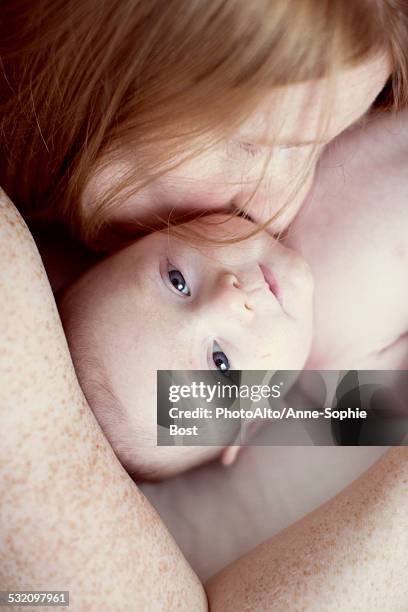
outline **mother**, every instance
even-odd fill
[[[372,105],[401,107],[407,103],[407,71],[408,10],[402,2],[282,1],[122,2],[48,2],[3,3],[1,50],[3,72],[1,118],[2,122],[0,183],[27,218],[61,219],[90,246],[104,250],[122,244],[140,232],[183,216],[211,210],[246,210],[255,219],[277,231],[285,228],[305,199],[312,183],[316,161],[325,144],[365,115]],[[117,462],[95,423],[75,379],[50,291],[34,246],[13,207],[3,198],[1,225],[1,263],[4,276],[1,311],[2,369],[7,385],[2,386],[2,430],[9,432],[0,451],[2,518],[5,529],[1,582],[3,588],[70,588],[75,609],[207,609],[206,594],[159,519]],[[379,610],[389,602],[385,590],[368,588],[382,566],[373,552],[390,545],[398,554],[386,577],[400,579],[403,555],[398,556],[399,522],[384,526],[384,516],[401,514],[407,458],[402,451],[394,451],[341,497],[219,576],[208,588],[212,608],[280,609],[297,601],[317,607],[329,602],[321,561],[353,563],[353,530],[346,525],[348,507],[361,519],[363,507],[374,510],[371,527],[378,536],[372,545],[368,529],[358,522],[358,533],[368,555],[365,594]],[[335,555],[323,538],[317,545],[308,533],[322,534],[333,516],[340,522]],[[294,579],[278,588],[275,579],[277,558]],[[346,594],[335,588],[332,602],[344,607],[358,585],[353,583]],[[314,581],[296,562],[296,557],[315,561]],[[407,596],[400,587],[395,600],[395,610]]]
[[[287,226],[310,190],[317,160],[325,144],[366,115],[375,100],[375,108],[401,109],[408,102],[408,7],[399,0],[328,1],[314,0],[215,0],[198,2],[149,0],[41,0],[22,2],[2,1],[0,52],[2,71],[0,184],[15,204],[29,218],[64,220],[89,246],[105,249],[174,218],[206,211],[246,209],[254,219],[277,231]],[[285,207],[285,212],[270,222]]]

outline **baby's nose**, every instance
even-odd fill
[[[248,294],[240,281],[235,274],[228,272],[222,272],[215,280],[214,295],[213,295],[216,306],[227,317],[233,315],[238,316],[243,320],[249,321],[253,315],[253,310],[248,300]]]

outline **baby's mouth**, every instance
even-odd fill
[[[262,272],[264,279],[270,290],[276,298],[282,307],[281,293],[280,288],[274,275],[268,267],[263,264],[258,264]]]

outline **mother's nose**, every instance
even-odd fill
[[[225,317],[233,315],[237,315],[244,320],[251,320],[253,313],[252,307],[249,302],[247,293],[236,275],[230,272],[222,272],[215,277],[210,297],[210,300],[217,311],[224,313]]]

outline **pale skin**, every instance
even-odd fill
[[[319,171],[319,179],[307,206],[303,207],[288,233],[284,243],[301,253],[311,267],[315,281],[313,339],[311,350],[306,363],[307,369],[406,369],[408,365],[408,259],[407,238],[408,234],[407,181],[394,184],[393,177],[406,167],[408,156],[408,112],[404,111],[397,117],[388,119],[385,130],[385,120],[370,121],[361,132],[357,151],[352,133],[342,135],[340,147],[329,147]],[[387,182],[373,174],[373,168],[382,168],[389,178]],[[357,196],[352,187],[360,180],[361,184]]]
[[[208,610],[204,591],[155,512],[120,466],[90,413],[74,375],[51,293],[36,248],[18,214],[3,195],[1,225],[3,270],[2,312],[3,340],[1,371],[8,386],[2,384],[2,425],[8,432],[1,448],[2,484],[2,513],[7,526],[4,540],[1,582],[4,588],[34,589],[41,585],[57,589],[62,584],[71,591],[71,604],[74,610],[96,610],[109,599],[109,609],[120,610],[127,606],[131,596],[135,609],[150,610],[152,598],[156,609]],[[352,609],[356,601],[367,600],[369,610],[401,609],[408,595],[404,578],[406,574],[408,457],[405,448],[392,451],[366,474],[333,500],[275,538],[256,549],[213,579],[206,587],[211,610],[258,609],[281,609],[284,602],[307,609]],[[37,310],[19,295],[28,293],[37,297]],[[358,566],[359,573],[350,579],[350,568]],[[339,577],[347,579],[347,590]],[[358,565],[363,554],[364,566]]]
[[[153,599],[157,610],[207,610],[205,591],[156,513],[118,462],[92,415],[76,379],[55,304],[39,254],[21,217],[2,192],[0,224],[1,276],[1,349],[0,353],[1,391],[1,430],[5,432],[0,449],[2,539],[1,546],[0,583],[4,589],[70,589],[72,609],[86,611],[105,609],[124,610],[131,604],[135,610],[148,610]],[[30,295],[30,300],[20,298]]]
[[[92,268],[65,292],[58,305],[77,374],[88,401],[113,448],[128,469],[140,476],[152,478],[169,476],[219,454],[219,447],[156,447],[156,370],[259,369],[303,369],[311,342],[312,324],[313,282],[309,266],[295,251],[287,248],[264,231],[240,243],[220,246],[213,243],[193,246],[186,240],[165,231],[149,235]],[[217,240],[226,240],[252,232],[254,225],[248,220],[220,215],[212,215],[205,219],[193,221],[182,227],[187,236],[194,229]],[[223,459],[229,462],[228,454],[223,454]]]
[[[407,182],[400,169],[407,166],[407,115],[405,111],[399,118],[376,120],[359,134],[359,148],[353,134],[345,134],[325,157],[310,205],[302,210],[292,226],[287,239],[289,245],[300,250],[307,258],[315,275],[316,332],[306,367],[333,368],[353,367],[379,369],[406,369],[408,352],[406,227],[408,222],[406,208]],[[210,604],[223,610],[280,610],[286,608],[300,610],[405,610],[408,600],[408,592],[403,575],[407,573],[408,523],[408,449],[403,447],[390,450],[382,460],[335,498],[222,571],[206,585]],[[383,171],[377,176],[372,172],[379,168]]]
[[[122,454],[130,463],[133,448],[144,446],[144,463],[150,455],[159,477],[187,468],[206,457],[204,449],[190,448],[190,459],[186,448],[154,448],[156,432],[155,391],[155,369],[215,369],[214,355],[226,369],[301,369],[306,365],[306,369],[404,369],[408,362],[408,272],[406,187],[394,192],[392,198],[384,198],[376,183],[367,176],[362,187],[367,198],[357,200],[345,190],[343,173],[339,171],[342,160],[348,159],[347,175],[351,184],[356,177],[364,178],[367,156],[376,165],[385,154],[375,146],[380,127],[369,123],[361,136],[358,153],[353,154],[350,134],[343,135],[341,152],[328,151],[319,173],[320,180],[308,204],[298,214],[284,241],[288,249],[264,232],[237,244],[219,246],[213,243],[191,246],[187,241],[164,232],[151,234],[90,270],[66,293],[62,308],[64,325],[76,369],[89,402],[113,447],[118,453],[117,442],[125,437],[129,450]],[[249,233],[252,223],[240,218],[213,215],[204,220],[192,222],[183,227],[186,234],[194,227],[218,240]],[[89,379],[94,380],[99,368],[120,403],[121,419],[104,403],[100,393],[89,393]],[[408,154],[407,130],[399,117],[388,127],[393,134],[393,150],[402,160]],[[263,266],[268,266],[276,283],[274,296],[262,273]],[[308,261],[315,280],[313,337],[311,332],[313,284]],[[211,447],[206,451],[211,458],[220,451]],[[233,449],[222,455],[231,462]],[[144,381],[142,390],[137,383],[138,379]],[[171,457],[181,452],[180,460]]]
[[[221,212],[244,206],[256,222],[264,223],[278,215],[268,227],[269,232],[278,232],[287,227],[307,197],[313,182],[317,161],[325,145],[362,118],[385,83],[391,71],[390,59],[386,53],[380,53],[353,67],[343,69],[336,75],[335,92],[328,106],[328,84],[325,80],[294,84],[289,87],[265,91],[264,100],[237,132],[222,140],[216,145],[180,165],[178,159],[174,160],[175,167],[134,195],[128,197],[124,204],[110,211],[112,221],[125,221],[134,219],[151,221],[155,214],[174,219],[185,213],[208,211]],[[84,214],[91,210],[98,199],[126,170],[137,174],[134,151],[121,155],[120,162],[105,164],[102,170],[91,176],[83,197]]]
[[[270,540],[262,544],[215,576],[206,586],[210,608],[227,612],[237,610],[259,611],[270,610],[278,612],[284,609],[312,611],[316,610],[371,611],[391,610],[396,612],[406,609],[408,594],[406,579],[408,568],[407,550],[408,534],[406,527],[408,520],[408,454],[406,448],[395,448],[350,486],[333,499]]]
[[[8,204],[8,212],[2,219],[1,259],[7,293],[1,291],[6,317],[0,321],[8,331],[0,336],[7,339],[2,351],[2,375],[15,382],[7,386],[6,406],[24,405],[24,416],[16,410],[2,412],[2,429],[7,428],[9,435],[1,449],[2,469],[8,472],[7,495],[2,494],[2,511],[7,515],[6,562],[2,567],[4,588],[65,584],[75,595],[74,610],[102,609],[108,595],[114,609],[121,609],[132,599],[135,609],[150,609],[153,600],[157,609],[208,609],[204,591],[157,516],[118,464],[90,414],[75,379],[49,287],[33,242]],[[369,601],[368,609],[404,609],[407,596],[402,582],[406,572],[406,508],[407,458],[405,449],[395,449],[349,489],[303,521],[252,553],[254,574],[246,570],[245,558],[213,580],[207,588],[211,610],[227,610],[226,596],[234,609],[281,609],[279,599],[292,605],[297,600],[308,609],[351,609],[354,601]],[[356,546],[356,533],[365,551],[364,576],[346,582],[337,579],[342,569],[352,567],[353,561],[361,559],[361,546]],[[278,585],[270,568],[280,550],[287,550],[285,565],[291,568],[291,581]],[[335,517],[338,536],[328,549],[321,536]],[[313,580],[296,560],[319,559]],[[392,575],[392,587],[373,589],[372,582],[380,573],[383,579],[386,567],[386,577]],[[40,477],[46,493],[57,487],[57,494],[50,496],[45,512],[44,497],[37,494]],[[65,507],[75,521],[58,522],[58,532],[52,530]],[[61,547],[53,548],[57,539],[76,551],[67,557]],[[38,533],[45,533],[45,550],[38,554]],[[36,310],[21,295],[38,295]],[[28,387],[22,388],[19,374],[22,370],[31,381]],[[322,566],[325,550],[331,552],[330,565]],[[63,428],[67,426],[72,438],[67,446]],[[39,447],[37,431],[45,435]],[[62,412],[57,409],[65,401],[68,407]],[[27,466],[31,460],[33,472],[27,475]],[[113,588],[112,592],[100,594],[103,588]],[[328,605],[328,588],[334,584]],[[65,439],[63,444],[54,444],[59,437]],[[309,539],[315,533],[313,551]],[[15,454],[20,442],[22,446],[20,455]],[[54,366],[51,377],[48,362]],[[107,506],[101,512],[102,499]]]

